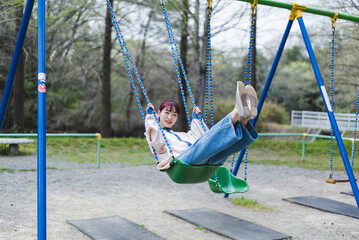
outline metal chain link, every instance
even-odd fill
[[[252,7],[251,21],[251,25],[250,40],[247,58],[246,67],[245,72],[244,85],[251,85],[251,83],[253,75],[252,69],[253,69],[253,56],[254,36],[254,27],[256,12],[256,8]],[[247,180],[248,159],[248,148],[246,148],[245,151],[245,165],[244,176],[244,180]],[[231,169],[233,169],[235,156],[234,154],[232,158]],[[248,84],[247,82],[248,79]]]
[[[252,15],[255,15],[256,8],[255,7],[253,8],[252,6],[252,13],[251,17],[252,17],[251,24],[250,40],[249,45],[246,63],[245,74],[244,81],[244,85],[247,85],[247,79],[248,81],[248,85],[251,85],[252,75],[252,71],[253,51],[254,31],[254,17],[253,19]],[[246,148],[245,157],[245,165],[244,180],[248,179],[247,178],[247,169],[248,157],[248,153],[247,149],[249,148]],[[234,163],[236,156],[236,154],[233,154],[230,171],[232,172],[234,167]]]
[[[180,64],[184,78],[187,84],[187,78],[179,52],[177,46],[173,33],[168,16],[166,9],[165,4],[162,0],[161,3],[165,22],[169,40],[174,63],[176,69],[177,77],[180,89],[183,102],[189,127],[191,127],[191,119],[189,114],[187,102],[185,96],[185,94],[179,69],[178,62],[180,63]],[[192,100],[192,95],[190,87],[188,89]],[[176,52],[178,57],[178,61],[177,63],[177,61]],[[194,101],[193,99],[193,106],[195,106]]]
[[[354,158],[356,142],[357,128],[358,117],[359,111],[358,113],[359,109],[359,88],[358,91],[357,103],[356,110],[356,118],[355,125],[354,136],[352,149],[351,164],[352,169],[354,166]]]
[[[112,22],[114,26],[116,31],[116,35],[119,43],[126,67],[131,83],[136,99],[138,107],[139,107],[142,119],[144,124],[145,124],[145,116],[143,111],[135,84],[127,58],[127,56],[130,61],[138,82],[141,88],[147,102],[148,103],[150,103],[150,101],[138,72],[131,55],[128,48],[125,40],[123,36],[112,7],[111,3],[107,0],[107,2],[111,16]],[[154,113],[156,120],[157,124],[158,124],[163,137],[171,155],[173,155],[173,152],[169,144],[162,127],[161,126],[159,119],[156,113]],[[152,146],[152,150],[158,164],[158,155],[153,147]]]
[[[188,80],[184,66],[177,45],[168,16],[166,8],[164,1],[161,0],[161,5],[163,12],[165,22],[171,49],[174,62],[176,70],[178,81],[181,91],[182,98],[185,109],[186,114],[189,127],[191,128],[191,119],[189,114],[188,107],[185,96],[185,93],[183,88],[182,81],[179,70],[178,63],[179,62],[182,72],[187,88],[188,92],[190,96],[193,107],[196,107],[195,100],[192,93],[190,84]],[[203,129],[206,130],[206,128],[202,120],[200,122]]]
[[[209,7],[208,12],[208,27],[207,46],[207,55],[206,74],[206,83],[207,81],[209,83],[210,99],[211,121],[211,125],[213,128],[214,124],[214,117],[213,98],[213,88],[212,73],[212,69],[211,43],[211,10]],[[207,92],[206,95],[208,95]],[[206,109],[207,111],[207,106]]]
[[[331,102],[331,107],[334,113],[334,70],[335,50],[335,26],[336,25],[332,24],[332,32],[331,37],[332,35],[331,48],[331,97],[330,104]],[[333,144],[334,134],[332,126],[331,128],[330,148],[330,172],[329,179],[332,179],[334,175],[333,168]]]

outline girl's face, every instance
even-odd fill
[[[159,116],[160,123],[163,128],[172,128],[172,127],[176,122],[178,118],[178,113],[176,113],[175,108],[173,108],[170,110],[166,108],[165,107],[162,111],[158,111],[158,118]]]

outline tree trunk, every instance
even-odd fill
[[[101,108],[101,133],[103,137],[112,137],[111,114],[111,50],[112,46],[111,37],[112,24],[111,20],[111,16],[107,8],[107,11],[105,21],[105,29],[103,58],[102,75]],[[111,5],[112,4],[113,0],[110,0]]]
[[[206,20],[204,26],[202,41],[202,47],[200,63],[200,75],[199,80],[197,84],[196,99],[197,104],[203,108],[205,107],[204,104],[205,91],[206,79],[206,72],[207,56],[207,52],[208,32],[208,11],[207,14]]]
[[[147,35],[154,12],[152,10],[149,14],[148,20],[145,27],[140,51],[136,58],[135,64],[137,67],[139,76],[141,77],[142,82],[144,82],[144,77],[143,79],[144,71],[144,66],[146,51],[146,43]],[[132,131],[131,110],[134,95],[133,91],[131,90],[129,94],[129,98],[128,103],[126,109],[126,123],[127,129],[125,130],[126,134],[126,135],[130,136],[130,132]],[[141,102],[145,102],[143,94],[141,94]],[[131,88],[132,90],[132,85],[131,84]]]
[[[185,70],[187,71],[187,60],[188,38],[188,13],[189,5],[188,0],[183,0],[183,4],[182,23],[181,37],[180,46],[180,55]],[[185,104],[181,104],[181,110],[182,114],[179,115],[179,124],[178,124],[180,127],[179,131],[186,131],[188,128],[188,122],[186,116],[184,105]],[[185,99],[183,100],[187,102],[187,87],[182,71],[180,72],[181,78],[181,80],[183,87]],[[179,88],[179,98],[182,99],[181,91]],[[191,109],[188,110],[191,112]]]
[[[24,53],[22,49],[18,64],[17,70],[14,81],[14,116],[13,129],[20,132],[24,130],[24,98],[25,94],[24,83],[24,70],[25,64]],[[16,28],[17,32],[19,32],[22,20],[23,14],[23,5],[20,5],[16,13]]]
[[[194,43],[193,45],[194,47],[194,61],[196,85],[195,100],[195,101],[197,105],[201,110],[203,107],[202,90],[201,66],[200,53],[199,32],[199,7],[200,3],[199,0],[196,0],[195,5],[195,16],[194,14],[195,20]]]

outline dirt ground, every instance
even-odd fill
[[[248,174],[249,191],[244,194],[234,194],[229,198],[242,197],[253,199],[268,207],[273,208],[272,212],[259,211],[233,205],[229,199],[224,199],[222,194],[215,194],[210,191],[207,183],[192,185],[179,185],[171,182],[167,175],[156,170],[155,166],[144,166],[130,167],[119,164],[102,164],[99,170],[95,164],[79,164],[64,162],[54,162],[48,159],[47,166],[51,168],[47,172],[47,237],[52,240],[90,239],[66,221],[104,217],[117,215],[140,225],[166,239],[181,239],[212,240],[225,238],[205,230],[165,213],[164,210],[172,210],[202,208],[207,208],[228,214],[272,229],[289,235],[296,239],[359,239],[359,219],[328,213],[298,205],[282,200],[284,198],[309,195],[328,198],[356,206],[355,200],[353,196],[341,194],[340,191],[352,191],[348,183],[334,185],[325,183],[324,179],[329,175],[327,171],[312,170],[277,166],[249,165]],[[0,172],[0,240],[14,239],[18,240],[37,239],[37,171]],[[29,157],[0,157],[0,168],[23,169],[29,169],[36,168],[36,156]]]

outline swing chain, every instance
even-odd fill
[[[230,169],[230,172],[233,173],[234,167],[234,162],[236,157],[236,153],[233,153],[232,158]]]
[[[191,121],[187,105],[184,88],[183,87],[182,80],[179,69],[181,68],[186,84],[188,81],[187,76],[184,70],[184,68],[176,42],[173,33],[168,16],[166,9],[166,7],[163,1],[161,1],[162,8],[167,31],[169,40],[174,63],[176,69],[177,77],[184,106],[189,127],[191,127]],[[187,83],[188,88],[188,91],[192,100],[193,106],[196,107],[192,94],[191,89],[188,82],[188,84]],[[178,62],[180,63],[180,67],[178,66]]]
[[[352,169],[354,166],[354,160],[355,148],[357,132],[358,115],[359,113],[359,88],[358,90],[357,104],[356,109],[356,117],[355,126],[353,142],[352,148],[351,165]]]
[[[337,17],[338,12],[336,15],[337,16],[332,18],[332,37],[331,56],[331,101],[330,99],[331,108],[334,109],[334,71],[335,51],[335,22],[337,18]],[[333,179],[334,174],[333,169],[333,141],[334,135],[333,128],[331,128],[330,148],[330,170],[329,179]]]
[[[109,0],[107,0],[107,2],[111,16],[111,18],[112,22],[115,27],[116,33],[117,38],[120,45],[121,50],[129,77],[131,82],[131,86],[132,86],[141,115],[144,125],[145,123],[145,118],[142,106],[141,105],[137,90],[135,84],[131,71],[128,60],[130,61],[131,65],[136,76],[138,82],[141,88],[147,102],[148,103],[150,103],[150,101],[141,79],[138,73],[138,71],[135,65],[126,43],[126,42],[122,34],[122,32],[119,26],[111,4]],[[164,132],[163,128],[162,128],[158,117],[156,113],[154,113],[156,120],[157,123],[164,138],[166,145],[168,148],[171,155],[173,155],[173,152],[164,133]],[[152,146],[152,150],[156,160],[157,165],[158,163],[158,156],[155,149]]]
[[[208,98],[208,94],[207,92],[209,86],[209,91],[210,103],[211,123],[212,128],[214,125],[214,116],[213,97],[213,90],[212,71],[212,57],[211,38],[211,8],[209,8],[208,11],[208,24],[207,29],[208,33],[207,38],[207,53],[206,72],[206,97]],[[206,100],[206,114],[207,112],[208,104],[208,100],[207,98]],[[207,115],[206,118],[207,120]]]
[[[190,84],[181,58],[179,50],[176,43],[175,39],[170,22],[168,16],[167,12],[166,7],[163,1],[161,1],[161,3],[163,11],[164,18],[166,26],[171,49],[174,62],[176,70],[178,81],[181,91],[182,98],[185,109],[186,114],[189,127],[191,128],[191,121],[187,105],[185,93],[182,82],[182,79],[180,75],[179,69],[181,69],[187,88],[193,107],[196,107],[196,105],[194,97],[192,93]],[[204,121],[200,121],[202,127],[205,132],[206,128],[203,122]],[[178,65],[179,62],[180,68]]]
[[[251,3],[252,8],[251,25],[250,40],[247,57],[245,72],[244,81],[243,81],[245,85],[251,85],[252,77],[252,69],[253,55],[254,35],[254,26],[256,14],[257,0],[254,0],[252,4]],[[246,148],[245,153],[245,166],[244,179],[246,182],[247,176],[248,152],[248,148]],[[233,171],[234,163],[236,155],[234,154],[233,154],[230,171],[232,172]],[[239,158],[240,154],[238,157]]]
[[[245,151],[245,163],[244,176],[244,180],[247,181],[247,176],[248,162],[248,148],[246,148]]]
[[[247,85],[251,85],[252,75],[252,66],[253,50],[254,32],[254,23],[255,21],[253,16],[252,18],[251,25],[250,40],[248,52],[247,58],[245,71],[244,84]],[[248,82],[247,84],[247,80],[248,78]]]

